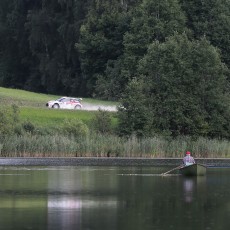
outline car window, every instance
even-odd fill
[[[63,100],[66,98],[60,98],[56,101],[63,102]]]
[[[61,98],[57,100],[57,101],[61,102],[65,102],[78,103],[80,102],[80,99],[76,98]]]
[[[58,101],[63,102],[67,102],[71,99],[67,98],[62,98]]]

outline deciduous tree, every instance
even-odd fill
[[[159,132],[163,130],[169,130],[174,135],[191,135],[228,136],[229,125],[229,102],[228,98],[226,77],[227,69],[221,61],[219,51],[215,48],[204,38],[199,41],[190,41],[185,34],[181,35],[176,34],[168,39],[165,43],[154,42],[150,47],[147,54],[140,63],[140,67],[141,73],[145,72],[149,88],[149,93],[148,98],[151,98],[152,106],[152,114],[154,118],[153,127]]]
[[[172,136],[183,135],[218,137],[229,137],[230,126],[229,125],[229,104],[226,75],[227,68],[221,61],[219,51],[209,43],[205,37],[200,40],[189,40],[185,34],[182,35],[176,34],[167,38],[165,42],[161,43],[158,41],[153,42],[149,47],[148,51],[144,58],[139,62],[139,73],[144,75],[143,96],[146,100],[144,108],[149,108],[143,113],[147,114],[143,120],[148,125],[150,130],[157,133],[170,133]],[[134,127],[141,122],[132,110],[129,116],[127,113],[130,107],[125,105],[128,103],[123,103],[124,108],[120,117],[125,121],[127,127],[131,126]],[[130,93],[128,89],[126,100],[133,102],[133,97],[135,93],[140,94],[138,90],[133,89]],[[145,124],[136,128],[132,128],[139,131],[140,127],[144,134]],[[136,110],[141,111],[143,107],[143,104],[137,104]],[[135,117],[129,120],[130,115]]]

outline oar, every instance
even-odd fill
[[[170,170],[166,172],[161,174],[162,176],[166,175],[171,172],[176,170],[182,167],[182,165],[181,165],[177,166],[177,167]]]

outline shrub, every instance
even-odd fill
[[[112,129],[111,124],[112,124],[111,117],[110,113],[107,111],[101,110],[99,109],[92,120],[92,126],[95,131],[103,134],[111,132]]]
[[[32,122],[28,121],[27,121],[22,124],[22,128],[28,133],[29,133],[33,134],[35,131],[35,126]]]
[[[82,136],[86,136],[89,132],[89,130],[86,124],[84,124],[81,120],[77,119],[65,119],[63,123],[63,124],[60,129],[61,131],[62,132],[67,135],[72,135],[77,137]]]
[[[15,129],[15,123],[16,125],[19,121],[19,108],[15,105],[10,106],[12,107],[7,107],[5,106],[0,108],[0,134],[3,135],[14,133]]]

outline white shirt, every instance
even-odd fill
[[[189,155],[186,155],[183,159],[184,166],[185,164],[186,166],[189,165],[196,163],[195,162],[194,158]]]

